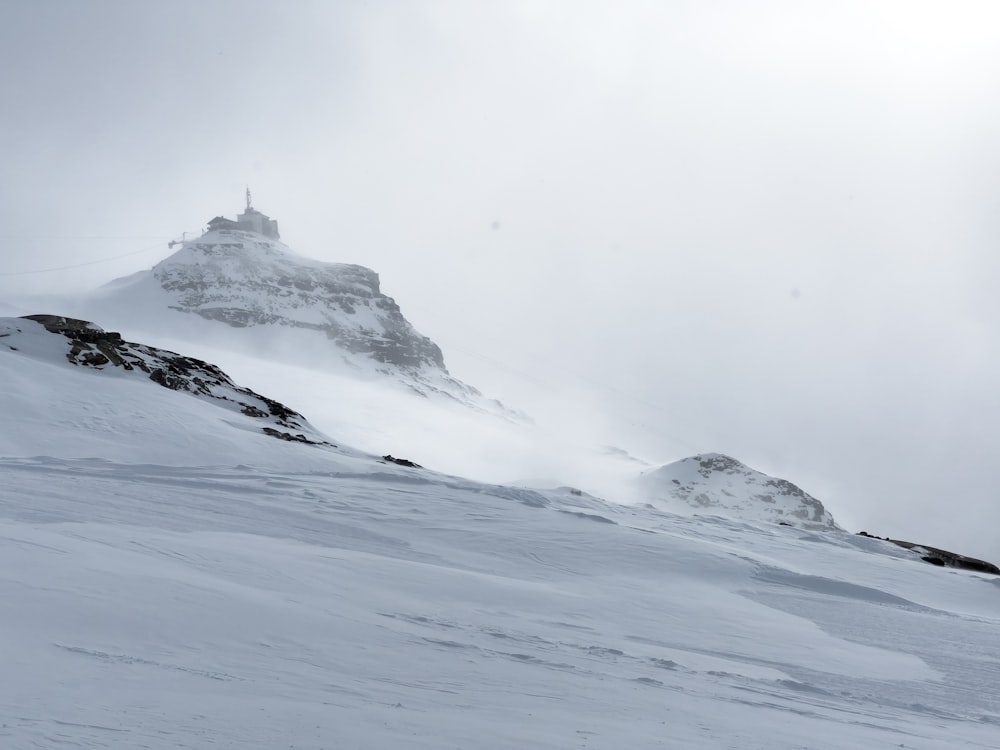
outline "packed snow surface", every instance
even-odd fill
[[[569,490],[535,491],[485,484],[398,465],[344,447],[292,444],[261,435],[251,417],[152,382],[73,366],[52,339],[39,335],[13,351],[0,340],[0,648],[0,746],[14,748],[483,748],[810,748],[995,748],[1000,734],[1000,586],[996,577],[928,566],[886,542],[845,534],[713,518],[683,517],[650,507],[624,507]]]

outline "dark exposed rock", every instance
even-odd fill
[[[315,441],[308,438],[302,434],[293,434],[285,432],[269,427],[265,427],[261,430],[266,434],[273,437],[290,442],[298,442],[313,445],[332,445],[324,441]]]
[[[166,370],[161,368],[157,368],[150,373],[149,378],[158,384],[169,389],[178,391],[187,389],[188,381],[180,375],[171,373]]]
[[[94,342],[101,339],[116,341],[122,341],[119,333],[105,331],[89,321],[61,316],[46,314],[23,315],[23,319],[32,320],[41,324],[50,332],[63,334],[75,340]]]
[[[301,430],[308,425],[302,415],[281,403],[235,384],[219,367],[195,358],[141,344],[124,341],[119,333],[105,331],[88,321],[52,315],[31,315],[24,318],[40,323],[50,332],[64,336],[69,340],[67,359],[73,364],[100,370],[110,366],[148,375],[149,379],[162,387],[211,399],[235,409],[250,417],[267,420],[279,427]],[[313,440],[300,433],[293,434],[265,426],[264,433],[284,440],[314,444],[331,445],[325,441]]]
[[[424,468],[420,465],[407,459],[393,457],[390,453],[382,457],[383,461],[411,468]]]
[[[938,548],[890,538],[876,536],[861,530],[858,535],[885,541],[915,552],[920,555],[921,560],[940,567],[951,567],[1000,576],[1000,567],[986,561],[962,555]]]
[[[88,321],[56,315],[41,314],[22,316],[26,319],[41,323],[48,331],[66,336],[72,342],[67,357],[71,363],[98,368],[109,363],[131,370],[133,366],[121,356],[118,350],[124,343],[119,333],[106,331]]]
[[[276,417],[280,421],[290,422],[296,419],[302,419],[301,415],[288,407],[272,399],[256,394],[257,398],[266,404],[268,408],[268,413],[272,416]]]
[[[80,358],[80,363],[88,366],[99,367],[110,362],[110,359],[104,354],[96,352],[85,352]]]

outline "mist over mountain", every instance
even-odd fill
[[[996,211],[1000,2],[933,3],[655,2],[291,2],[6,2],[2,14],[4,175],[0,225],[0,750],[622,750],[996,750],[1000,743],[1000,516],[994,467],[1000,450],[1000,262]]]
[[[178,337],[212,341],[215,345],[252,350],[290,362],[328,368],[358,377],[390,379],[421,395],[451,398],[473,408],[490,410],[506,417],[521,417],[449,373],[440,347],[409,324],[395,300],[381,291],[378,273],[361,265],[321,262],[297,255],[280,241],[275,221],[251,207],[248,193],[247,208],[235,221],[216,216],[201,237],[170,243],[181,248],[151,268],[108,283],[95,295],[77,302],[76,313],[115,325]]]
[[[789,481],[768,476],[722,454],[704,453],[646,471],[635,481],[636,466],[651,465],[621,448],[607,448],[596,424],[592,433],[576,421],[536,426],[521,413],[485,396],[449,373],[440,347],[413,327],[394,300],[381,291],[378,273],[361,265],[318,261],[296,254],[281,241],[277,221],[253,207],[248,189],[246,208],[235,220],[216,215],[199,236],[169,242],[179,249],[149,269],[107,283],[96,292],[66,302],[77,313],[145,336],[152,335],[211,360],[227,362],[288,403],[307,404],[330,434],[345,435],[363,450],[412,453],[417,460],[440,469],[489,481],[510,481],[529,472],[535,477],[515,483],[536,488],[573,486],[626,503],[647,502],[672,512],[712,514],[826,530],[841,529],[823,503]],[[422,397],[419,402],[392,393],[386,386],[402,386],[405,394]],[[500,422],[478,419],[478,413],[501,417]],[[451,404],[472,410],[470,415],[448,409]],[[368,385],[349,385],[345,377]],[[335,390],[342,398],[324,397]]]

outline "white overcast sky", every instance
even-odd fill
[[[1,291],[4,297],[83,288],[150,266],[167,255],[166,242],[220,214],[237,214],[249,183],[258,208],[279,220],[284,241],[304,256],[371,266],[417,328],[440,343],[455,374],[508,401],[574,397],[576,418],[606,424],[611,439],[656,462],[714,449],[795,481],[827,501],[843,524],[876,532],[934,533],[934,541],[1000,557],[997,468],[1000,451],[1000,260],[1000,4],[992,2],[673,1],[271,1],[5,0],[0,1]]]

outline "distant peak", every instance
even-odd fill
[[[840,528],[820,501],[787,480],[770,476],[754,469],[728,455],[717,453],[703,453],[678,460],[642,475],[639,481],[645,493],[652,499],[662,501],[674,508],[681,507],[708,512],[715,512],[747,520],[762,520],[824,530],[836,530]]]

